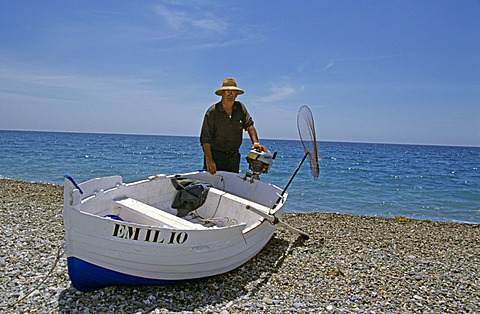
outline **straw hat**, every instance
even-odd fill
[[[221,91],[228,90],[233,90],[237,91],[238,95],[240,95],[244,93],[245,92],[241,89],[237,87],[237,84],[234,78],[227,78],[223,80],[223,82],[222,87],[217,90],[216,90],[215,94],[219,96],[222,96]]]

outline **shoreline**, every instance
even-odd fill
[[[356,217],[364,217],[379,218],[407,220],[422,221],[427,221],[445,223],[456,223],[461,224],[476,225],[480,226],[480,223],[467,221],[456,221],[436,220],[432,220],[427,218],[423,219],[400,216],[389,217],[381,216],[373,216],[366,214],[355,214],[335,212],[319,212],[320,213],[338,215],[344,215]],[[59,187],[63,190],[63,185],[58,184],[50,182],[46,182],[26,181],[22,179],[17,179],[8,177],[4,177],[0,175],[0,181],[3,180],[13,182],[21,182],[31,184],[35,184]],[[287,212],[286,212],[287,215],[292,214],[314,214],[318,212]]]
[[[264,249],[250,261],[229,273],[186,284],[166,286],[128,287],[111,287],[88,293],[79,292],[71,286],[67,273],[66,258],[62,256],[50,276],[44,279],[55,263],[57,253],[64,241],[62,214],[63,204],[63,187],[57,185],[0,179],[0,212],[3,243],[0,258],[1,283],[0,312],[16,313],[31,312],[53,312],[170,313],[180,312],[241,313],[245,311],[274,313],[281,312],[364,312],[368,311],[387,312],[480,312],[480,280],[477,273],[480,268],[480,225],[422,220],[319,213],[284,213],[284,222],[311,234],[310,240],[303,240],[283,229],[279,229]],[[30,296],[14,304],[42,281],[46,280]]]

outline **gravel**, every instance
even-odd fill
[[[72,287],[68,277],[65,257],[61,255],[64,239],[62,218],[63,194],[60,186],[0,179],[0,212],[2,240],[0,255],[0,313],[234,313],[255,312],[276,313],[280,312],[385,313],[480,313],[480,225],[411,220],[402,217],[386,218],[320,213],[300,214],[288,213],[283,216],[285,222],[310,234],[310,239],[306,240],[280,228],[264,249],[248,263],[229,273],[186,284],[166,286],[131,287],[110,287],[92,292],[81,292]]]

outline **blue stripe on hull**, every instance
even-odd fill
[[[183,280],[161,280],[145,278],[129,275],[107,269],[84,261],[74,257],[68,257],[67,259],[69,276],[73,286],[78,290],[86,292],[95,290],[110,286],[131,286],[154,285],[162,285],[183,283],[193,281],[199,279]]]

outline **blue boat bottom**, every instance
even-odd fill
[[[95,265],[74,257],[67,257],[68,273],[73,286],[80,291],[86,292],[104,288],[110,286],[135,286],[156,285],[179,284],[194,281],[200,279],[180,280],[162,280],[146,278],[129,275],[114,271]]]

